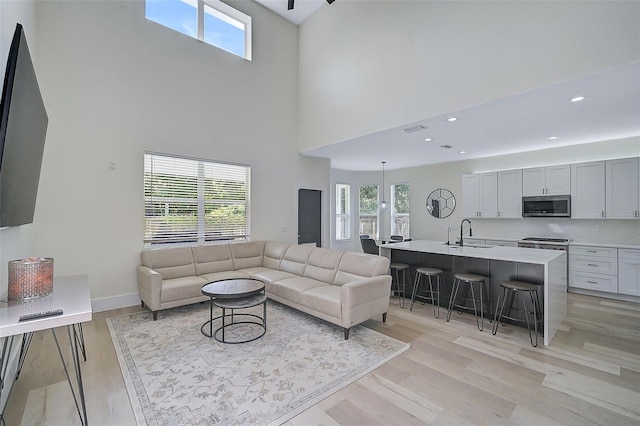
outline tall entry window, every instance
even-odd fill
[[[407,183],[400,183],[398,184],[393,184],[391,188],[392,195],[391,204],[392,209],[391,214],[391,235],[401,235],[405,238],[410,238],[410,204],[409,200],[410,190],[410,185]]]
[[[379,189],[378,185],[366,185],[360,186],[359,199],[359,229],[360,235],[369,235],[371,238],[378,239],[379,235]]]
[[[335,221],[336,240],[345,240],[350,239],[350,186],[347,184],[336,184],[336,197],[335,212],[336,216]]]

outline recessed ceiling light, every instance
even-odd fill
[[[583,96],[578,96],[576,97],[572,98],[571,97],[570,102],[579,102],[585,99],[585,97]]]
[[[464,151],[459,151],[459,154],[466,154],[466,151],[462,150]]]
[[[457,121],[458,118],[456,117],[451,117],[447,119],[448,122],[452,122]]]
[[[429,142],[433,140],[432,138],[425,138],[424,140],[425,142]]]
[[[549,140],[555,140],[559,138],[556,136],[552,136],[547,139]]]

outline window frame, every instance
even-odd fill
[[[351,238],[351,185],[347,183],[336,183],[335,186],[335,237],[335,241],[344,241],[352,239]],[[345,212],[340,212],[341,188],[346,189]],[[342,228],[341,223],[346,223],[345,231],[346,235],[339,236],[338,232]]]
[[[411,213],[410,215],[411,208],[410,199],[411,187],[410,182],[399,182],[391,184],[391,196],[390,205],[391,209],[390,228],[390,235],[401,235],[405,238],[410,238],[410,221]],[[408,188],[407,193],[408,213],[397,213],[396,206],[396,186],[405,184]],[[407,233],[400,232],[395,228],[396,220],[396,216],[402,216],[407,218]]]
[[[380,221],[381,219],[379,206],[380,202],[380,198],[381,194],[380,185],[376,184],[365,184],[363,185],[359,185],[358,198],[358,206],[359,210],[358,223],[359,236],[364,234],[371,235],[368,232],[364,232],[362,224],[362,219],[363,215],[362,210],[362,188],[367,187],[375,187],[377,191],[376,197],[375,214],[375,229],[375,235],[371,236],[375,239],[379,239],[380,235]],[[371,214],[366,214],[366,216],[374,216]]]
[[[250,241],[250,229],[251,169],[249,165],[163,153],[144,151],[143,178],[143,244],[145,248],[187,246],[214,244],[223,241]],[[165,199],[163,209],[167,212],[176,206],[189,205],[195,206],[195,227],[188,236],[181,237],[169,235],[166,239],[158,238],[152,238],[149,230],[147,218],[169,218],[177,216],[167,214],[160,216],[147,213],[155,211],[157,202],[163,203],[161,199]],[[170,162],[174,158],[177,164],[165,166],[172,172],[181,172],[180,168],[186,165],[193,166],[195,172],[175,173],[177,178],[175,183],[184,185],[186,181],[179,182],[181,178],[195,178],[196,197],[188,197],[154,196],[151,189],[151,195],[147,195],[147,185],[153,186],[153,160]],[[244,222],[239,228],[232,222],[225,222],[233,225],[223,228],[229,233],[212,236],[216,229],[216,225],[211,223],[207,227],[207,219],[208,207],[230,205],[244,205]],[[240,182],[241,189],[239,195],[244,195],[244,201],[240,198],[234,200],[212,197],[216,193],[206,192],[207,180],[213,182],[214,178],[206,173],[213,174],[222,182]],[[238,173],[224,175],[224,168],[238,168]],[[176,192],[170,195],[182,195],[180,187],[172,187],[170,192]],[[167,230],[172,233],[178,230],[169,226]],[[232,231],[237,228],[242,232],[238,234]],[[149,172],[152,180],[148,181]],[[163,173],[155,173],[157,177]],[[221,172],[221,178],[216,174]]]

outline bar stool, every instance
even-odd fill
[[[416,274],[413,287],[411,299],[410,311],[412,311],[415,300],[416,297],[430,299],[433,306],[435,318],[439,318],[440,292],[440,285],[443,272],[441,269],[426,267],[420,267],[416,269]],[[422,281],[422,276],[428,277],[429,289],[429,297],[417,295],[417,291]],[[432,282],[432,277],[436,277],[436,292],[433,291]]]
[[[462,283],[468,284],[462,303],[465,301],[472,300],[473,304],[473,309],[477,325],[479,331],[483,331],[484,321],[484,312],[485,308],[484,304],[488,303],[488,297],[483,303],[483,295],[487,290],[486,276],[468,273],[458,273],[453,277],[455,277],[448,309],[447,322],[450,321],[452,311],[454,307],[461,309],[470,310],[471,308],[459,303],[456,303],[456,300],[460,285]],[[479,286],[480,294],[479,300],[480,304],[480,323],[478,320],[478,309],[474,289],[474,285],[476,282]],[[471,298],[466,297],[470,288],[471,294]]]
[[[401,309],[404,308],[405,289],[406,279],[406,274],[410,267],[408,264],[402,263],[392,262],[394,263],[390,263],[389,267],[393,277],[393,272],[395,272],[396,282],[399,300],[400,305]],[[403,279],[402,282],[402,286],[400,285],[399,274],[401,270]]]
[[[533,347],[537,347],[538,343],[538,324],[543,322],[538,295],[538,291],[539,285],[528,282],[515,281],[506,281],[501,284],[501,289],[498,298],[492,331],[492,335],[496,335],[499,323],[503,318],[508,319],[514,322],[524,322],[523,320],[510,316],[514,298],[517,298],[517,293],[521,291],[522,297],[523,309],[531,343]],[[531,327],[527,307],[525,293],[529,294],[531,300],[533,311],[533,318],[535,342],[531,332]],[[503,315],[505,304],[509,290],[511,294],[509,308],[507,315]]]

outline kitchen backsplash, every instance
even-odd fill
[[[498,220],[492,219],[472,219],[473,237],[520,239],[526,237],[567,238],[573,241],[599,243],[633,245],[640,245],[640,221],[632,220],[584,220],[536,218],[528,219],[502,219]]]

